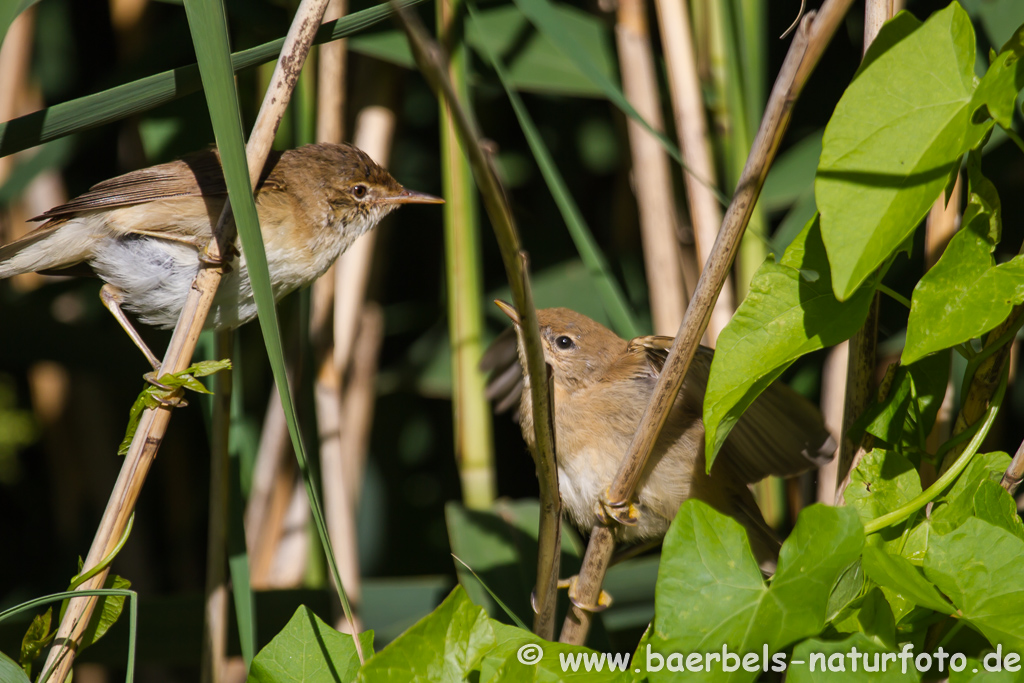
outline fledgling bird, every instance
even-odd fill
[[[203,264],[201,256],[228,196],[218,152],[210,148],[171,162],[135,171],[99,183],[84,194],[35,218],[46,222],[22,238],[0,248],[0,279],[32,271],[49,274],[96,275],[106,282],[100,297],[155,367],[160,366],[121,310],[121,305],[145,323],[166,329],[176,325],[191,284]],[[405,189],[364,152],[349,144],[320,143],[269,155],[255,197],[275,300],[319,278],[352,243],[398,206],[413,203],[444,203],[441,198]],[[244,255],[222,278],[205,327],[230,330],[252,319],[257,313]]]
[[[747,530],[753,551],[763,568],[773,568],[781,544],[762,515],[747,485],[770,475],[793,476],[830,460],[836,447],[815,407],[782,383],[772,384],[747,410],[734,427],[714,463],[710,476],[706,473],[702,408],[713,350],[700,347],[638,485],[633,502],[639,517],[636,526],[614,525],[615,542],[627,544],[658,539],[665,534],[680,505],[689,498],[699,499],[740,522]],[[673,339],[659,336],[639,337],[628,342],[594,320],[567,308],[550,308],[537,311],[545,359],[552,369],[554,417],[559,490],[567,515],[580,530],[588,531],[603,520],[601,499],[612,482],[647,405]],[[518,337],[519,361],[505,357],[514,366],[491,386],[490,398],[505,395],[504,406],[520,395],[519,419],[524,437],[532,448],[534,439],[532,405],[517,364],[525,366],[519,316],[511,305],[498,301],[499,307],[512,319]],[[483,366],[500,367],[501,347],[496,343],[485,357]]]

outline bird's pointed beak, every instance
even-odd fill
[[[446,202],[443,198],[428,194],[404,188],[401,192],[386,199],[387,203],[400,204],[442,204]]]
[[[515,326],[519,326],[521,321],[518,313],[512,305],[500,299],[495,299],[494,302],[511,320]]]

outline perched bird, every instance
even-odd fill
[[[142,169],[99,183],[84,194],[33,219],[47,221],[22,238],[0,248],[0,279],[32,271],[48,274],[96,275],[107,283],[100,292],[103,301],[156,368],[159,364],[120,309],[122,305],[146,324],[168,329],[176,324],[191,285],[203,262],[201,256],[228,197],[218,152],[210,148],[171,162]],[[441,198],[405,189],[364,152],[349,144],[319,143],[269,156],[255,195],[275,301],[320,277],[353,242],[399,205],[413,203],[444,203]],[[205,327],[230,330],[252,319],[257,313],[244,255],[222,278]]]
[[[773,568],[780,544],[772,529],[767,525],[747,485],[770,475],[791,476],[828,462],[836,448],[816,408],[782,383],[772,384],[752,405],[734,427],[708,475],[706,469],[702,407],[713,350],[701,347],[695,356],[664,429],[659,436],[637,488],[634,503],[639,517],[635,526],[615,526],[615,541],[626,544],[657,539],[665,534],[680,505],[689,498],[697,498],[739,521],[747,530],[753,551],[763,568]],[[601,500],[613,480],[648,403],[673,339],[659,336],[639,337],[627,342],[596,321],[564,307],[537,311],[545,360],[552,370],[556,454],[560,495],[569,517],[578,528],[587,531],[604,520]],[[519,420],[525,440],[534,445],[532,405],[518,365],[525,365],[519,316],[512,306],[499,300],[498,305],[513,321],[519,342],[519,363],[497,344],[485,355],[484,365],[502,366],[501,356],[512,369],[496,379],[489,392],[492,398],[503,396],[507,407],[510,399],[520,394]]]

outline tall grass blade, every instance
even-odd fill
[[[199,90],[202,84],[198,66],[193,64],[146,77],[96,93],[50,107],[0,124],[0,157],[5,156],[59,138],[138,114]],[[391,4],[386,2],[322,26],[313,42],[320,43],[327,42],[355,34],[391,16],[395,12]],[[236,72],[276,59],[285,41],[280,38],[231,55],[231,68]],[[400,0],[395,3],[400,7],[412,6],[424,0]]]
[[[309,465],[289,387],[273,292],[271,287],[264,246],[252,194],[237,97],[234,85],[224,7],[216,0],[187,0],[186,7],[198,59],[229,195],[239,230],[268,356],[277,384],[294,449],[307,491],[313,517],[346,614],[351,612],[328,536],[313,471]]]
[[[683,161],[678,147],[661,132],[654,129],[633,107],[628,101],[620,88],[614,83],[591,62],[585,50],[572,38],[571,34],[561,30],[561,21],[550,0],[514,0],[520,9],[541,33],[559,47],[562,51],[586,77],[603,92],[607,98],[626,115],[635,120],[659,140],[671,157],[683,166]]]
[[[478,366],[483,353],[483,284],[476,191],[471,169],[458,139],[448,105],[440,101],[440,118],[443,185],[446,202],[444,214],[445,260],[452,375],[454,450],[462,486],[463,502],[470,509],[486,509],[493,504],[496,493],[491,412],[485,393],[486,378]],[[468,54],[465,41],[463,0],[437,0],[437,22],[442,43],[450,46],[449,73],[452,83],[462,101],[469,102]]]

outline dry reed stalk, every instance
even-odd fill
[[[877,343],[880,294],[876,292],[872,301],[865,324],[849,341],[845,400],[843,412],[843,428],[839,446],[835,499],[837,505],[844,505],[844,492],[850,480],[850,474],[867,452],[861,445],[853,443],[846,435],[854,420],[862,414],[872,400],[873,377],[877,363]],[[864,35],[862,55],[866,53],[882,26],[893,14],[893,0],[866,0],[865,7]]]
[[[822,385],[820,405],[826,427],[837,444],[842,434],[843,407],[845,399],[847,364],[849,349],[849,341],[845,341],[830,349],[824,364],[822,375]],[[829,462],[819,468],[817,475],[817,501],[829,505],[834,505],[838,467],[838,458],[832,458]]]
[[[1017,490],[1022,480],[1024,480],[1024,441],[1018,448],[1012,460],[1010,465],[1002,477],[1000,484],[1011,496],[1015,496]]]
[[[652,448],[674,402],[710,319],[715,301],[728,276],[746,226],[769,168],[789,123],[796,100],[848,8],[853,0],[826,0],[818,13],[809,13],[800,23],[767,103],[767,107],[735,194],[727,212],[710,258],[701,277],[632,442],[608,493],[607,505],[614,511],[629,505]],[[590,544],[578,580],[577,600],[583,604],[595,604],[614,545],[610,530],[597,526],[592,531]],[[567,643],[582,644],[586,637],[589,618],[574,605],[566,618],[560,640]]]
[[[644,257],[654,330],[655,334],[670,335],[677,329],[686,309],[686,300],[678,235],[678,222],[668,156],[655,136],[630,117],[627,123],[632,159],[633,184],[638,206]],[[617,11],[616,38],[625,96],[640,115],[646,119],[655,130],[662,131],[664,126],[644,0],[620,0]]]
[[[547,370],[544,360],[535,308],[530,288],[528,255],[522,249],[507,197],[497,177],[492,156],[483,143],[479,127],[470,109],[463,107],[449,76],[446,59],[440,47],[426,32],[418,17],[399,8],[398,19],[409,40],[417,65],[435,93],[448,107],[498,242],[514,305],[520,318],[527,376],[534,379],[529,384],[534,417],[535,448],[531,449],[539,484],[540,512],[535,611],[533,632],[548,639],[552,638],[561,545],[561,504],[559,499],[550,385]]]
[[[361,599],[361,585],[356,514],[372,424],[378,354],[383,337],[383,316],[379,306],[368,302],[363,309],[348,373],[343,388],[317,384],[317,406],[320,431],[323,487],[332,494],[325,497],[325,513],[333,547],[337,549],[340,575],[345,586],[359,629],[359,611]],[[336,627],[343,632],[350,628],[343,617],[336,619]]]
[[[309,559],[312,545],[310,505],[305,485],[301,477],[295,477],[290,488],[282,497],[288,502],[280,517],[279,536],[271,547],[273,551],[272,560],[267,572],[266,580],[269,588],[280,589],[294,588],[302,585],[309,569]]]
[[[355,518],[356,508],[355,496],[359,480],[350,480],[354,472],[361,472],[366,450],[349,449],[343,435],[349,430],[368,433],[370,424],[350,424],[345,420],[350,415],[372,420],[372,407],[353,414],[347,400],[354,397],[347,390],[360,359],[355,357],[376,241],[376,233],[368,233],[337,261],[333,317],[334,327],[334,345],[326,349],[320,365],[316,391],[318,421],[321,443],[322,484],[325,492],[324,509],[328,531],[338,559],[340,574],[354,612],[358,616],[361,587]],[[354,143],[378,163],[386,166],[394,133],[395,114],[389,107],[367,106],[356,116]],[[371,393],[359,395],[359,400],[373,401],[373,371],[369,380]],[[339,622],[341,631],[350,628]],[[380,344],[380,334],[375,343]]]
[[[684,163],[683,172],[693,229],[698,271],[707,260],[722,221],[722,211],[714,190],[716,177],[695,54],[690,19],[685,3],[680,0],[655,0],[664,49],[671,100]],[[734,312],[731,284],[727,284],[716,303],[705,339],[713,345]]]
[[[290,498],[294,480],[295,468],[291,454],[291,444],[280,397],[277,391],[272,391],[269,398],[259,442],[245,515],[246,542],[250,560],[250,581],[254,590],[269,587],[269,574],[272,561],[283,524],[282,520]]]
[[[937,261],[959,227],[961,222],[962,180],[959,173],[949,200],[941,196],[933,205],[926,220],[925,239],[925,270],[930,269]],[[926,449],[933,453],[949,438],[953,416],[953,405],[955,389],[951,378],[947,385],[945,394],[936,417],[935,423],[926,440]],[[926,487],[935,479],[936,473],[930,462],[921,461],[922,486]]]
[[[378,303],[366,302],[359,325],[359,333],[353,353],[353,361],[343,400],[343,428],[340,435],[341,451],[350,455],[342,461],[345,467],[344,480],[351,489],[348,496],[356,509],[360,502],[366,459],[369,452],[369,445],[376,391],[375,383],[381,345],[384,335],[384,315]]]
[[[344,119],[346,101],[345,92],[345,85],[347,81],[347,40],[342,39],[319,46],[318,50],[317,121],[316,125],[318,141],[341,143],[344,139],[345,121]],[[324,22],[332,21],[340,18],[346,14],[348,5],[347,0],[330,0],[323,18]]]
[[[161,407],[144,411],[84,564],[83,572],[96,566],[114,549],[132,514],[142,486],[169,425],[171,408]],[[271,86],[267,92],[247,147],[250,183],[254,186],[264,165],[280,121],[325,8],[326,0],[303,0],[289,29]],[[200,270],[190,290],[162,364],[163,372],[178,373],[188,366],[222,275],[221,268],[206,268]],[[98,598],[91,596],[69,600],[43,671],[55,681],[64,681],[70,672],[78,644],[88,625]],[[235,234],[233,222],[229,220],[230,206],[226,205],[204,254],[211,262],[223,261],[229,245],[233,243]],[[106,568],[80,586],[83,591],[103,586],[109,572]],[[355,646],[362,652],[358,639]]]
[[[0,48],[0,101],[0,120],[6,121],[42,108],[43,104],[41,93],[31,80],[31,59],[34,42],[35,8],[29,8],[18,16],[11,25]],[[0,245],[21,237],[36,226],[29,219],[67,200],[63,182],[57,172],[51,169],[42,172],[34,178],[18,199],[5,207],[0,215]],[[0,158],[0,183],[5,182],[16,165],[38,153],[35,149]],[[47,277],[33,272],[20,274],[11,279],[12,286],[19,291],[31,290],[46,281]]]

